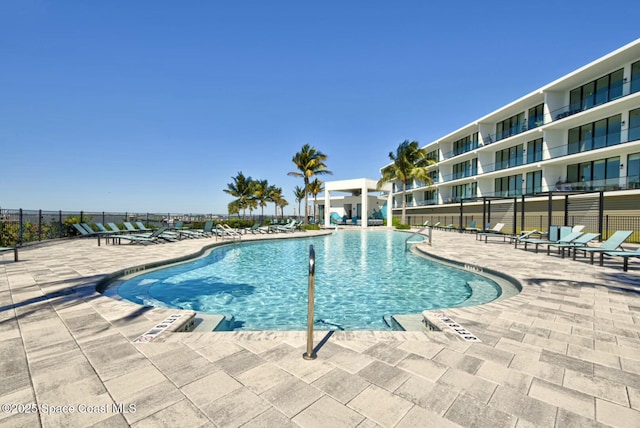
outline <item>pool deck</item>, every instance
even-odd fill
[[[161,333],[151,343],[134,343],[135,339],[177,311],[145,308],[95,293],[95,284],[110,273],[144,264],[190,255],[214,240],[193,239],[162,245],[97,245],[95,240],[81,239],[22,249],[17,264],[10,253],[0,253],[0,426],[57,427],[93,426],[286,427],[383,427],[450,426],[497,427],[640,426],[640,260],[629,260],[629,272],[622,272],[622,259],[607,259],[604,268],[579,257],[578,261],[517,249],[499,240],[479,242],[471,235],[434,230],[433,246],[424,250],[436,256],[461,261],[473,268],[492,269],[509,274],[523,283],[523,292],[514,298],[479,306],[441,311],[482,341],[475,344],[462,341],[445,328],[443,332],[316,332],[317,360],[304,360],[306,332],[280,332]],[[297,232],[286,237],[309,235],[313,232]]]

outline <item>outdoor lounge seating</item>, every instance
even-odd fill
[[[0,253],[4,252],[13,251],[14,253],[14,261],[17,262],[18,260],[18,248],[16,247],[0,247]]]
[[[128,240],[130,244],[154,244],[162,242],[171,241],[175,241],[175,239],[170,236],[162,235],[167,231],[167,227],[162,227],[147,235],[129,234],[118,234],[108,235],[107,239],[114,243],[120,244],[122,240]]]
[[[476,220],[471,220],[469,226],[464,228],[465,233],[466,232],[473,233],[477,233],[481,231],[480,228],[477,227],[477,223]]]
[[[602,267],[604,260],[604,254],[608,252],[617,252],[619,247],[632,235],[633,231],[617,231],[612,235],[598,247],[576,248],[574,252],[574,261],[576,257],[575,252],[582,251],[586,258],[586,254],[589,253],[590,255],[590,263],[593,264],[594,262],[594,254],[600,254],[600,264]]]
[[[568,242],[564,242],[552,243],[547,244],[547,255],[549,255],[551,247],[557,247],[559,252],[563,259],[565,256],[565,249],[569,249],[569,253],[573,248],[574,252],[576,248],[587,246],[589,242],[590,242],[599,237],[601,235],[598,233],[585,233],[572,241]],[[575,231],[572,233],[581,233]]]
[[[509,237],[510,243],[515,242],[515,247],[517,248],[518,243],[523,241],[524,239],[528,239],[533,235],[535,235],[539,233],[535,228],[534,230],[528,231],[521,231],[520,235],[510,235]]]
[[[148,232],[152,231],[154,229],[147,228],[141,221],[137,221],[135,224],[139,229],[139,230],[143,231]]]
[[[554,240],[554,239],[547,240],[543,239],[521,239],[520,242],[524,243],[524,250],[527,251],[528,244],[532,244],[535,245],[535,251],[537,254],[539,245],[560,244],[564,244],[569,243],[580,237],[584,233],[580,232],[570,232],[568,227],[567,229],[566,229],[568,233],[560,233],[560,237]]]
[[[626,272],[628,271],[628,264],[629,258],[633,257],[636,258],[640,258],[640,248],[639,248],[635,250],[637,251],[617,251],[605,252],[606,255],[610,256],[623,257],[623,271]]]
[[[501,232],[505,225],[504,223],[496,223],[493,228],[487,230],[481,231],[476,233],[476,239],[482,240],[484,238],[485,244],[489,237],[499,237],[506,241],[509,236]]]

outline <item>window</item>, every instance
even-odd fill
[[[432,205],[437,204],[438,200],[438,189],[434,190],[424,191],[424,204],[427,205]]]
[[[436,150],[429,152],[428,152],[426,157],[428,160],[432,160],[436,162],[439,162],[439,150],[436,149]]]
[[[544,124],[544,104],[539,104],[538,106],[531,108],[528,112],[528,129],[532,129],[540,126]]]
[[[517,134],[523,132],[526,128],[524,120],[524,112],[522,112],[496,124],[496,140],[504,139]]]
[[[537,162],[542,160],[543,138],[527,142],[527,148],[526,150],[527,158],[526,162],[529,163]]]
[[[569,114],[576,113],[610,101],[623,96],[623,69],[620,69],[581,86],[570,91],[570,99]]]
[[[474,183],[469,183],[452,187],[452,201],[457,202],[464,198],[472,198],[477,196],[477,182],[472,182]]]
[[[533,172],[526,173],[526,194],[533,194],[538,193],[542,191],[542,171],[537,171]]]
[[[628,137],[628,141],[634,141],[640,139],[640,109],[636,109],[629,112],[629,120]]]
[[[475,134],[470,135],[458,140],[453,142],[453,157],[458,155],[478,148],[478,133],[473,133]]]
[[[453,169],[452,180],[468,177],[475,175],[477,175],[477,158],[456,164],[453,165]]]
[[[634,92],[640,91],[640,61],[633,63],[631,67],[631,93],[636,93]]]
[[[627,179],[628,187],[631,188],[636,189],[640,188],[640,153],[636,153],[628,156],[627,159]]]
[[[523,145],[518,145],[502,150],[495,153],[495,170],[499,170],[513,167],[518,166],[523,164]]]
[[[438,179],[439,174],[439,170],[435,169],[437,170],[430,171],[428,172],[428,176],[432,179],[433,183],[438,183],[439,181],[439,177]]]
[[[621,115],[616,115],[599,121],[583,125],[579,127],[568,130],[568,154],[573,154],[588,151],[599,148],[615,145],[621,143],[620,131],[621,133]]]
[[[520,196],[522,193],[522,174],[508,176],[506,177],[496,178],[494,182],[495,192],[495,196]]]
[[[620,164],[620,157],[609,158],[569,165],[567,167],[567,182],[572,190],[612,190],[618,188],[619,184]]]

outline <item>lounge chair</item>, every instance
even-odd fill
[[[218,224],[215,229],[216,237],[227,238],[234,240],[236,239],[241,240],[241,234],[236,230],[225,224]]]
[[[213,227],[214,223],[213,220],[210,220],[204,223],[203,229],[197,229],[193,231],[199,233],[205,237],[208,237],[213,235]]]
[[[573,248],[574,252],[576,248],[587,246],[589,242],[590,242],[599,237],[601,235],[598,233],[585,233],[572,241],[568,242],[563,242],[551,243],[547,244],[547,255],[549,255],[551,247],[557,247],[563,258],[565,257],[564,250],[568,248],[570,253]],[[575,233],[582,233],[580,232],[572,232]]]
[[[128,232],[137,233],[144,232],[143,230],[137,229],[129,222],[123,222],[123,224]]]
[[[147,232],[153,231],[153,229],[147,228],[141,221],[137,221],[135,224],[139,229],[140,230]]]
[[[105,233],[103,234],[113,233],[113,231],[111,231],[105,227],[102,223],[95,223],[96,227],[98,228],[100,232]]]
[[[471,221],[468,227],[465,227],[464,230],[466,232],[472,233],[476,233],[480,232],[480,230],[477,226],[477,224],[476,220],[471,220]]]
[[[289,223],[283,226],[276,226],[276,230],[280,232],[291,232],[291,233],[295,231],[298,225],[297,221],[294,220]]]
[[[14,253],[14,261],[17,262],[18,260],[18,248],[16,247],[0,247],[0,253],[4,252],[13,251]]]
[[[524,239],[528,239],[533,235],[538,234],[538,231],[534,229],[535,230],[527,231],[522,231],[521,234],[516,236],[514,235],[509,236],[510,242],[510,243],[515,242],[515,247],[517,248],[518,243],[522,242]]]
[[[589,253],[590,255],[590,263],[593,264],[594,260],[594,254],[599,252],[600,256],[600,264],[602,267],[604,260],[604,254],[608,252],[618,252],[618,249],[627,238],[632,235],[633,231],[617,231],[612,235],[598,247],[578,248],[574,249],[574,261],[576,256],[575,253],[578,251],[582,251],[586,258],[586,254]]]
[[[629,258],[634,257],[640,257],[640,248],[639,248],[634,251],[630,252],[624,251],[617,251],[605,252],[606,255],[612,256],[623,257],[623,271],[627,272],[628,270],[628,262]]]
[[[569,243],[580,237],[584,233],[580,232],[570,232],[565,234],[561,234],[561,237],[555,240],[536,239],[532,239],[528,238],[526,239],[522,239],[519,241],[525,244],[524,249],[526,252],[528,244],[535,244],[535,251],[537,254],[539,245],[562,244]]]
[[[505,225],[504,223],[496,223],[493,228],[486,230],[481,231],[476,234],[476,239],[482,240],[484,238],[486,244],[489,237],[499,237],[506,241],[509,236],[501,232]]]
[[[107,225],[113,232],[122,233],[128,233],[126,232],[128,231],[119,229],[119,228],[115,223],[111,222],[110,221]]]
[[[132,244],[154,244],[167,241],[176,241],[169,236],[162,236],[167,231],[167,227],[161,227],[150,234],[146,236],[134,234],[130,234],[108,235],[106,239],[110,239],[113,243],[117,242],[119,245],[123,239],[128,241]]]
[[[260,223],[254,223],[251,227],[243,229],[245,234],[249,233],[254,234],[258,233],[261,234],[268,233],[263,229],[261,229],[261,227]]]
[[[449,224],[445,226],[441,226],[440,229],[447,230],[453,230],[454,226],[454,224]]]
[[[80,233],[81,237],[92,237],[90,236],[96,237],[101,235],[97,232],[95,232],[89,227],[88,229],[80,224],[75,223],[71,225]]]

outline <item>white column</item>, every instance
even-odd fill
[[[325,227],[329,227],[331,226],[330,221],[331,208],[330,203],[330,191],[329,191],[325,189],[325,200],[324,221]]]
[[[367,228],[368,226],[368,189],[366,181],[361,190],[361,215],[362,227]]]

